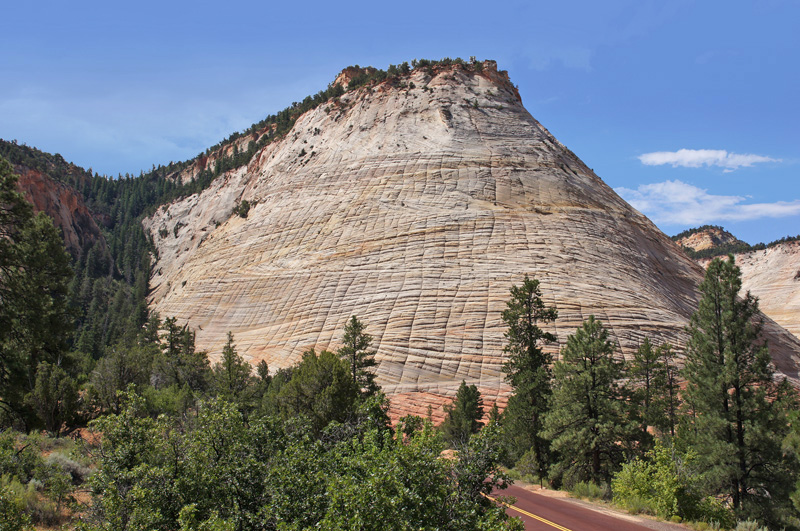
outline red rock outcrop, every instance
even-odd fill
[[[67,251],[76,256],[80,251],[85,246],[103,238],[100,229],[80,194],[70,186],[54,180],[38,171],[24,167],[18,166],[14,169],[19,176],[18,189],[33,206],[35,212],[44,212],[54,220],[54,224],[61,229]]]

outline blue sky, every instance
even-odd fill
[[[224,2],[81,2],[13,2],[4,6],[0,66],[0,137],[29,144],[106,175],[137,173],[154,165],[190,158],[231,134],[325,87],[343,67],[353,64],[383,66],[417,58],[466,57],[491,58],[509,72],[531,114],[596,171],[598,175],[669,234],[705,223],[722,225],[750,244],[800,233],[800,103],[800,4],[796,1],[698,1],[510,2],[266,2],[235,1]]]

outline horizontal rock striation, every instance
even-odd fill
[[[557,335],[559,344],[547,347],[555,354],[586,317],[594,313],[609,329],[621,352],[628,356],[645,337],[683,347],[687,340],[685,328],[698,300],[696,288],[703,271],[647,219],[620,198],[525,110],[514,87],[489,61],[480,73],[461,66],[414,71],[409,77],[359,89],[303,115],[284,139],[266,146],[247,166],[222,175],[205,192],[161,208],[144,223],[159,248],[150,304],[163,316],[173,316],[197,329],[197,344],[217,358],[231,330],[239,351],[254,363],[263,359],[274,369],[295,363],[306,348],[337,349],[346,319],[356,314],[375,338],[378,382],[393,399],[394,414],[425,413],[453,397],[461,380],[479,387],[487,403],[504,402],[509,390],[502,380],[504,326],[500,318],[511,287],[528,274],[539,278],[546,303],[557,307],[560,319],[545,328]],[[780,369],[797,383],[800,342],[777,328],[769,333],[773,355]],[[242,199],[252,204],[246,219],[231,212]]]

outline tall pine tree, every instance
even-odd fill
[[[9,163],[0,156],[0,412],[3,418],[0,423],[20,422],[28,430],[36,423],[36,412],[25,397],[35,389],[37,369],[42,362],[69,368],[70,360],[65,356],[73,325],[72,313],[68,304],[68,291],[72,272],[59,230],[53,226],[52,220],[43,213],[34,216],[31,207],[16,190],[17,179]]]
[[[703,482],[712,494],[727,494],[734,510],[740,518],[755,518],[770,526],[781,526],[781,519],[789,504],[789,495],[792,488],[792,476],[787,457],[781,450],[781,441],[787,433],[787,407],[796,407],[796,399],[784,380],[776,381],[767,346],[761,338],[762,319],[756,299],[748,293],[740,298],[741,274],[731,255],[727,261],[717,258],[710,263],[699,289],[702,295],[697,312],[692,317],[689,328],[690,336],[684,369],[686,402],[689,408],[687,436],[691,445],[702,450],[698,456]]]
[[[538,280],[525,276],[521,286],[512,286],[510,299],[501,317],[508,327],[505,335],[507,342],[504,350],[509,358],[502,369],[506,374],[505,380],[511,385],[512,391],[504,415],[504,420],[508,453],[511,460],[516,461],[528,452],[538,470],[540,477],[545,477],[550,462],[548,441],[542,435],[544,414],[547,410],[551,393],[551,355],[542,350],[541,345],[557,340],[553,334],[543,331],[538,325],[554,321],[557,317],[557,310],[553,307],[546,307],[543,301]]]
[[[624,362],[614,356],[614,348],[608,337],[608,331],[591,315],[568,341],[562,352],[562,359],[553,364],[554,382],[552,404],[545,418],[545,435],[552,439],[552,446],[559,457],[552,470],[553,480],[562,479],[568,487],[582,481],[609,482],[612,475],[625,458],[624,447],[620,442],[630,440],[636,425],[627,417],[624,393],[619,384],[623,374]]]
[[[629,403],[631,407],[631,416],[640,422],[640,430],[638,454],[643,455],[653,447],[653,437],[649,431],[652,427],[661,435],[673,435],[677,409],[678,385],[671,346],[665,343],[655,348],[646,337],[627,365],[628,384],[630,388]]]
[[[229,331],[226,344],[223,349],[221,358],[219,363],[215,364],[212,370],[212,378],[215,390],[219,396],[243,408],[247,405],[249,391],[252,383],[252,366],[237,353],[235,346],[232,332]]]
[[[352,316],[345,326],[342,340],[343,346],[337,350],[338,355],[350,365],[353,384],[360,390],[362,395],[374,395],[379,388],[375,383],[375,373],[371,370],[376,364],[374,357],[376,352],[370,349],[373,337],[366,333],[366,325],[359,320],[356,316]]]

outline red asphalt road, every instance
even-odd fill
[[[587,509],[577,504],[535,493],[516,486],[511,486],[505,490],[493,492],[492,497],[503,496],[513,496],[518,500],[513,507],[507,509],[507,513],[511,516],[522,518],[526,531],[583,531],[587,530],[598,531],[650,531],[649,528],[638,525],[632,522]],[[536,516],[530,516],[524,513],[529,513]]]

